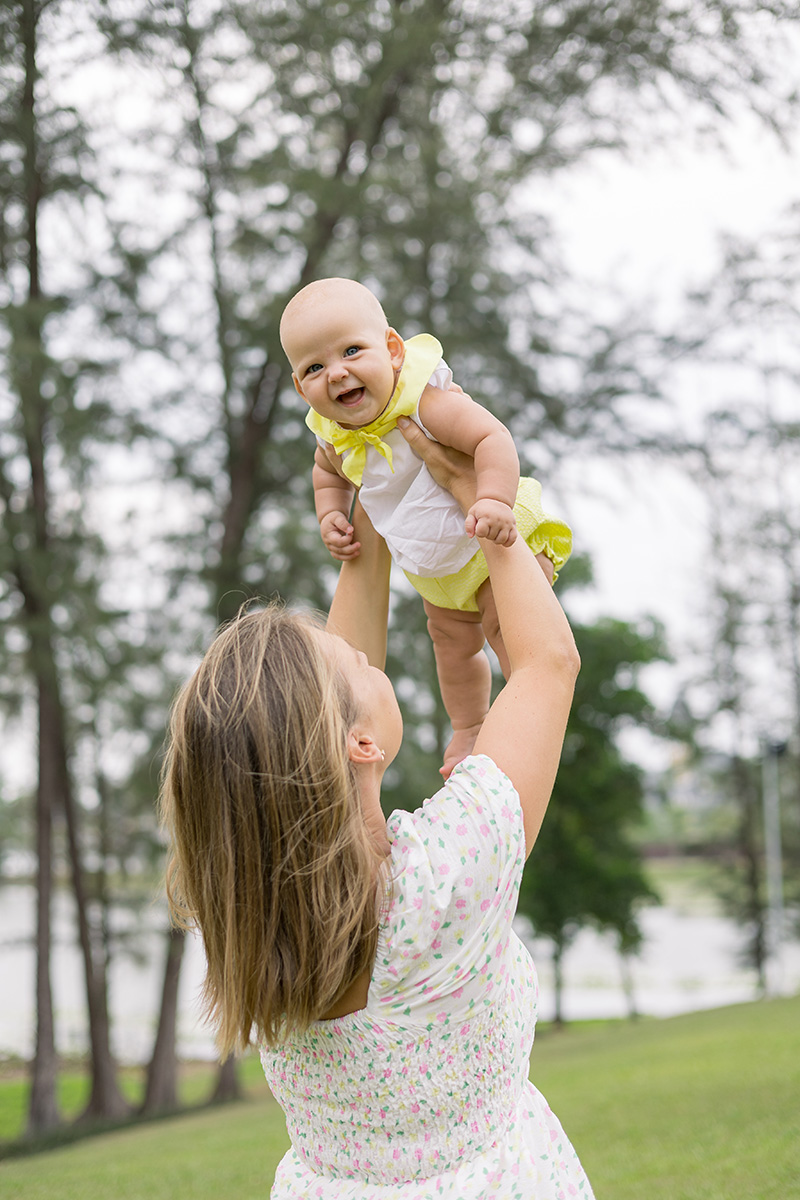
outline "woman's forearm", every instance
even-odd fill
[[[511,547],[501,546],[488,540],[482,540],[481,545],[488,563],[492,590],[505,648],[513,671],[532,664],[548,661],[574,663],[577,670],[578,657],[572,632],[564,612],[543,570],[524,541],[519,538]]]
[[[342,564],[326,627],[366,654],[370,663],[383,669],[385,664],[389,600],[390,555],[382,537],[377,533],[357,500],[353,515],[354,537],[362,546],[357,557]]]

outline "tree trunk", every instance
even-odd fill
[[[215,1088],[210,1099],[210,1103],[222,1103],[241,1099],[243,1094],[237,1071],[237,1059],[231,1056],[221,1064]]]
[[[177,1022],[179,979],[186,939],[185,932],[173,926],[169,931],[167,942],[167,952],[158,1025],[152,1056],[147,1071],[145,1096],[141,1109],[142,1114],[150,1114],[178,1108],[177,1081],[176,1027]]]
[[[763,998],[767,992],[767,980],[766,969],[768,944],[762,874],[762,853],[758,835],[759,823],[758,799],[746,763],[737,755],[733,761],[733,777],[740,817],[739,822],[739,850],[744,863],[745,901],[745,915],[751,930],[748,958],[756,971],[758,992]]]
[[[565,1024],[563,1016],[563,960],[564,946],[562,942],[554,939],[552,959],[554,976],[554,1015],[553,1024],[562,1029]]]
[[[42,690],[40,680],[39,699],[39,773],[36,809],[37,873],[36,986],[36,1046],[31,1068],[31,1084],[26,1135],[36,1136],[53,1128],[60,1123],[56,1094],[57,1067],[50,967],[52,882],[52,832],[54,797],[54,781],[48,768],[51,760],[47,752],[47,696]]]
[[[633,1021],[638,1020],[640,1015],[637,1006],[631,966],[633,956],[620,948],[620,965],[622,985],[628,1009],[628,1018]]]
[[[80,1117],[80,1121],[102,1118],[117,1118],[129,1115],[132,1109],[118,1088],[116,1067],[111,1053],[108,1002],[107,975],[102,937],[94,938],[90,922],[80,851],[77,811],[67,771],[66,746],[62,739],[63,796],[67,830],[67,842],[78,925],[79,942],[83,958],[88,1012],[91,1059],[91,1088],[88,1103]]]
[[[55,725],[50,688],[40,649],[46,616],[35,586],[37,569],[41,573],[40,552],[45,549],[46,527],[43,452],[41,433],[41,316],[30,306],[27,313],[18,317],[21,327],[16,330],[21,349],[29,338],[34,353],[13,353],[18,362],[18,384],[28,451],[32,499],[34,507],[34,557],[28,561],[21,554],[14,565],[24,602],[31,667],[37,686],[38,728],[38,774],[36,808],[37,872],[36,995],[36,1047],[31,1069],[31,1086],[27,1130],[33,1136],[57,1125],[60,1121],[55,1090],[57,1068],[51,978],[52,838],[53,815],[58,801],[59,778],[54,748]],[[19,16],[25,71],[20,118],[24,157],[28,288],[29,306],[36,305],[41,298],[39,272],[38,229],[38,207],[41,196],[41,180],[38,172],[35,103],[37,10],[32,0],[25,0]]]

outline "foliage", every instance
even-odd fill
[[[548,470],[566,453],[624,453],[655,442],[648,417],[660,399],[663,340],[634,319],[613,329],[568,302],[566,277],[538,202],[537,181],[598,153],[630,151],[692,123],[699,133],[717,130],[742,106],[773,127],[785,124],[791,107],[779,81],[784,20],[795,14],[782,0],[621,1],[611,7],[574,0],[507,1],[488,10],[456,0],[343,0],[339,4],[205,0],[19,0],[0,8],[0,440],[0,701],[17,728],[30,723],[34,697],[61,697],[64,719],[60,769],[74,789],[88,904],[100,960],[114,951],[105,920],[117,880],[126,883],[159,852],[151,806],[166,699],[221,621],[253,594],[286,596],[324,609],[334,573],[319,544],[310,498],[310,445],[277,339],[277,319],[287,294],[315,275],[340,272],[373,285],[404,334],[428,327],[439,336],[462,384],[509,421],[528,465]],[[390,645],[410,739],[386,795],[391,806],[417,803],[436,777],[444,726],[419,602],[398,593]],[[639,782],[619,761],[620,812],[633,805]],[[639,884],[621,869],[615,891],[622,911]],[[601,755],[596,764],[598,786],[607,785]],[[586,725],[587,771],[594,744]],[[624,714],[605,714],[610,731]]]
[[[800,862],[800,476],[800,425],[797,418],[797,388],[800,377],[797,316],[800,297],[800,210],[794,205],[758,244],[730,241],[719,273],[692,299],[683,346],[692,346],[700,373],[715,373],[718,401],[703,421],[695,472],[710,531],[706,620],[697,654],[698,668],[686,685],[687,711],[695,722],[694,737],[700,769],[714,775],[721,803],[735,815],[733,835],[719,840],[728,867],[722,890],[726,909],[744,928],[746,958],[755,966],[765,987],[768,948],[762,805],[764,744],[785,743],[787,751],[780,764],[785,903],[788,913],[787,932],[800,921],[800,892],[797,867]]]
[[[623,757],[617,738],[622,729],[636,725],[655,726],[654,709],[637,683],[641,668],[665,657],[661,630],[654,624],[632,624],[608,618],[592,626],[573,625],[582,664],[558,775],[547,815],[524,872],[519,908],[532,919],[536,933],[552,939],[557,969],[562,954],[580,928],[587,923],[616,932],[622,952],[635,951],[641,939],[636,916],[639,905],[656,898],[646,881],[632,833],[641,817],[644,792],[641,769]],[[557,1008],[560,1020],[560,978],[557,970]]]

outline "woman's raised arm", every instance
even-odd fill
[[[509,547],[482,540],[481,547],[486,555],[497,613],[511,668],[510,677],[488,713],[475,744],[474,752],[487,754],[507,774],[519,793],[523,814],[527,852],[531,851],[548,805],[560,757],[578,669],[580,664],[571,629],[549,581],[530,549],[521,538]],[[474,499],[474,479],[463,456],[431,442],[412,421],[403,424],[404,435],[440,484],[452,492],[465,512]]]
[[[341,637],[351,645],[365,653],[371,665],[384,669],[385,665],[389,601],[390,555],[382,537],[377,534],[357,499],[353,514],[354,541],[360,542],[360,552],[357,557],[343,562],[326,624],[327,630]]]
[[[547,808],[558,767],[580,662],[571,629],[546,575],[523,540],[519,538],[510,548],[485,541],[481,542],[489,567],[491,584],[503,639],[511,667],[509,679],[493,704],[476,739],[474,753],[486,753],[508,775],[519,793],[523,814],[527,853],[532,849]]]

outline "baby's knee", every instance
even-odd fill
[[[476,653],[482,649],[485,640],[479,614],[441,609],[426,604],[426,612],[428,620],[428,631],[435,646],[458,646],[468,653]]]

